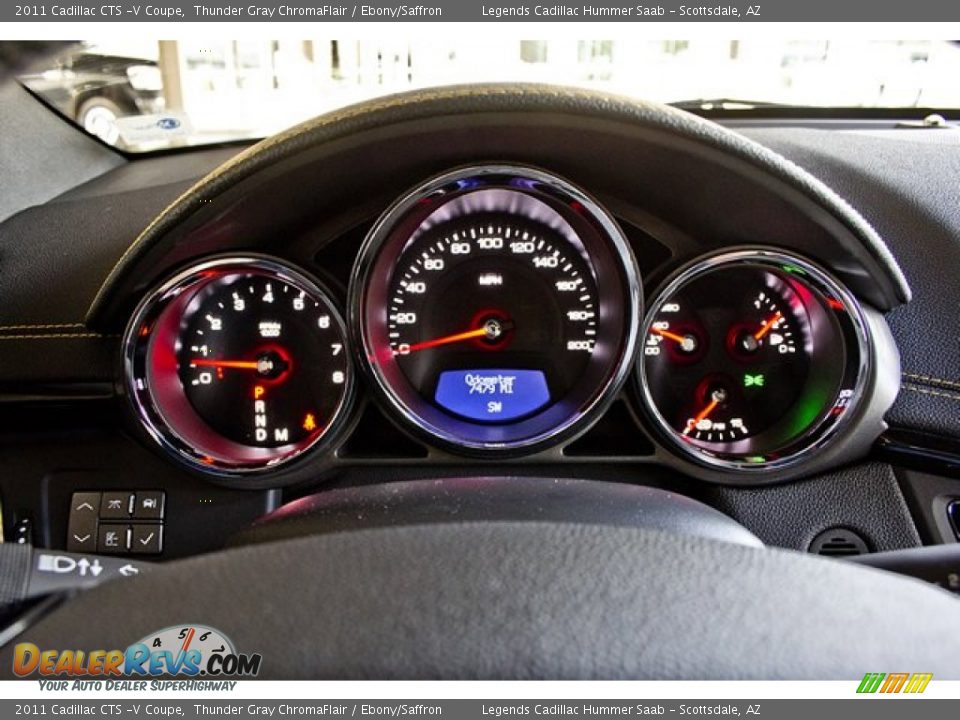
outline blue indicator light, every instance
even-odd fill
[[[472,420],[490,422],[505,422],[527,415],[549,403],[550,397],[544,372],[537,370],[484,369],[480,370],[465,370],[445,371],[440,374],[435,396],[436,403],[448,411]]]

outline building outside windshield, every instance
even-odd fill
[[[86,42],[71,48],[19,79],[43,100],[105,142],[128,151],[147,152],[165,148],[265,137],[311,117],[366,99],[414,88],[478,82],[517,81],[573,85],[703,109],[748,110],[768,104],[814,108],[927,108],[945,110],[960,107],[960,46],[944,41],[786,40],[604,40],[600,39],[498,40],[488,36],[482,39],[435,40],[386,42],[340,39],[203,41],[130,41]]]

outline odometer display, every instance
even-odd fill
[[[354,377],[344,323],[327,293],[306,276],[274,260],[258,259],[218,259],[178,275],[146,300],[138,311],[127,333],[127,373],[134,404],[148,430],[160,444],[191,464],[208,472],[244,473],[278,466],[321,444],[342,425]]]
[[[351,306],[369,370],[390,404],[418,429],[456,450],[478,451],[529,450],[583,426],[622,381],[634,349],[638,285],[632,256],[614,222],[581,194],[555,178],[532,171],[497,168],[464,171],[438,180],[404,198],[377,223],[362,251],[358,275],[351,290]]]

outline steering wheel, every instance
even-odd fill
[[[857,679],[871,668],[920,668],[939,677],[956,676],[959,658],[960,604],[947,593],[919,581],[836,560],[767,548],[734,521],[695,501],[655,489],[591,481],[520,478],[471,478],[415,481],[332,491],[283,506],[221,552],[161,565],[130,581],[107,583],[64,603],[21,635],[41,648],[121,648],[162,628],[194,623],[215,628],[231,638],[238,651],[262,653],[261,677],[279,679],[355,678],[398,679],[477,678],[659,678],[682,679],[755,678]],[[11,672],[12,642],[0,653],[0,669]]]

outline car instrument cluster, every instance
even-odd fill
[[[431,180],[403,195],[375,221],[358,253],[345,299],[285,261],[257,255],[212,258],[181,271],[143,299],[129,324],[124,341],[125,379],[134,412],[155,443],[199,473],[235,481],[335,459],[361,400],[376,403],[398,426],[439,452],[488,460],[552,453],[588,430],[616,398],[626,398],[664,460],[722,480],[796,467],[857,431],[851,419],[868,400],[878,355],[871,326],[856,298],[827,270],[808,259],[757,243],[695,259],[678,267],[644,298],[636,258],[614,218],[585,192],[555,175],[525,167],[494,165],[460,169]]]

